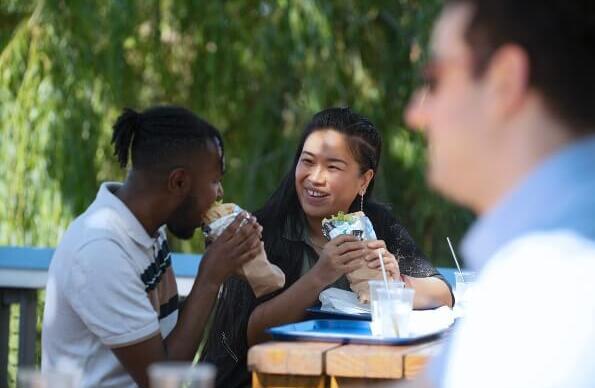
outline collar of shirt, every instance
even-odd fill
[[[162,237],[162,229],[163,227],[158,230],[155,237],[151,237],[146,231],[140,222],[130,210],[114,193],[123,184],[116,182],[106,182],[101,185],[95,201],[98,206],[103,206],[110,207],[116,210],[120,217],[127,233],[132,239],[145,248],[152,248],[161,235]]]
[[[589,136],[565,147],[561,150],[548,158],[530,173],[516,188],[512,189],[496,207],[476,221],[464,238],[462,245],[462,251],[467,263],[473,269],[479,272],[495,252],[508,242],[528,232],[538,230],[569,229],[595,238],[595,223],[592,219],[595,209],[595,136]]]
[[[286,220],[282,234],[282,237],[287,240],[295,242],[301,242],[308,245],[311,245],[308,230],[307,231],[305,216],[301,214],[297,217],[288,216]],[[297,228],[292,227],[297,225]]]

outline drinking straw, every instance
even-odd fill
[[[387,275],[385,267],[383,260],[382,251],[380,251],[382,250],[378,251],[378,255],[380,262],[383,279],[387,292],[389,291]]]
[[[385,266],[383,261],[382,250],[378,251],[378,255],[380,262],[383,279],[388,298],[391,299],[391,296],[388,284],[388,280]],[[395,315],[393,313],[392,309],[393,307],[391,302],[390,307],[391,305],[391,311],[389,316],[395,330],[395,334],[398,338],[399,336],[399,330]]]
[[[446,238],[452,254],[454,260],[458,270],[461,275],[461,277],[463,276],[462,273],[458,260],[450,240],[448,236]]]

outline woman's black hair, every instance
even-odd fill
[[[273,224],[269,227],[277,232],[284,229],[285,225],[280,223],[287,219],[297,219],[304,213],[297,196],[295,181],[295,172],[306,140],[315,131],[331,129],[343,134],[352,153],[360,168],[362,174],[369,170],[373,170],[374,175],[368,185],[364,197],[364,205],[371,198],[380,158],[382,145],[382,139],[379,132],[369,119],[354,112],[349,108],[330,108],[315,114],[304,130],[298,144],[291,168],[283,179],[280,185],[270,197],[262,209],[257,212],[261,223]],[[360,202],[356,196],[350,207],[350,212],[359,209]],[[302,232],[301,230],[292,230],[293,233],[298,234]],[[298,228],[298,224],[291,224],[293,228]]]
[[[315,131],[330,129],[337,131],[344,135],[362,174],[371,169],[375,172],[364,196],[364,209],[372,220],[374,211],[370,200],[379,164],[382,145],[381,134],[368,119],[354,112],[349,108],[329,108],[316,114],[305,127],[295,154],[292,166],[277,189],[273,193],[262,208],[254,213],[263,227],[263,238],[269,261],[279,266],[286,275],[286,283],[284,288],[257,301],[249,286],[244,280],[233,277],[225,281],[215,313],[212,328],[201,358],[214,364],[218,367],[217,386],[240,386],[247,382],[246,362],[247,346],[246,333],[249,316],[258,303],[271,298],[288,288],[300,277],[303,260],[303,248],[300,243],[283,238],[286,233],[301,235],[304,222],[294,222],[304,216],[303,210],[297,196],[295,184],[295,172],[306,139]],[[359,210],[360,200],[356,197],[350,207],[350,211]],[[276,251],[284,254],[275,255]],[[286,227],[293,228],[289,232]]]
[[[223,142],[219,131],[209,123],[201,119],[187,109],[177,106],[165,105],[150,108],[142,112],[138,112],[126,107],[113,126],[112,142],[114,146],[114,153],[122,169],[127,166],[130,158],[133,169],[140,170],[146,169],[157,170],[166,170],[184,163],[183,158],[200,148],[206,147],[210,144],[216,145],[220,151],[221,168],[223,169]]]

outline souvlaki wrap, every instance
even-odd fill
[[[346,214],[341,211],[336,215],[322,221],[322,232],[328,241],[340,235],[347,234],[353,234],[363,240],[377,240],[376,234],[369,218],[363,212],[360,211]],[[375,269],[369,268],[365,262],[360,268],[346,274],[351,290],[356,293],[360,302],[365,303],[370,303],[370,296],[368,280],[379,280],[383,279],[381,269]]]
[[[285,275],[281,269],[268,261],[264,248],[261,248],[260,253],[253,259],[243,265],[237,270],[237,274],[245,278],[248,282],[257,298],[277,290],[283,287],[285,283]],[[233,203],[215,203],[207,212],[203,220],[205,225],[203,228],[207,241],[211,241],[220,236],[223,232],[244,209]]]

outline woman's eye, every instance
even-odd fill
[[[337,166],[332,165],[328,167],[329,170],[338,171],[339,171],[342,169]]]
[[[309,165],[308,166],[313,164],[313,161],[309,159],[301,159],[301,163],[305,165]]]

